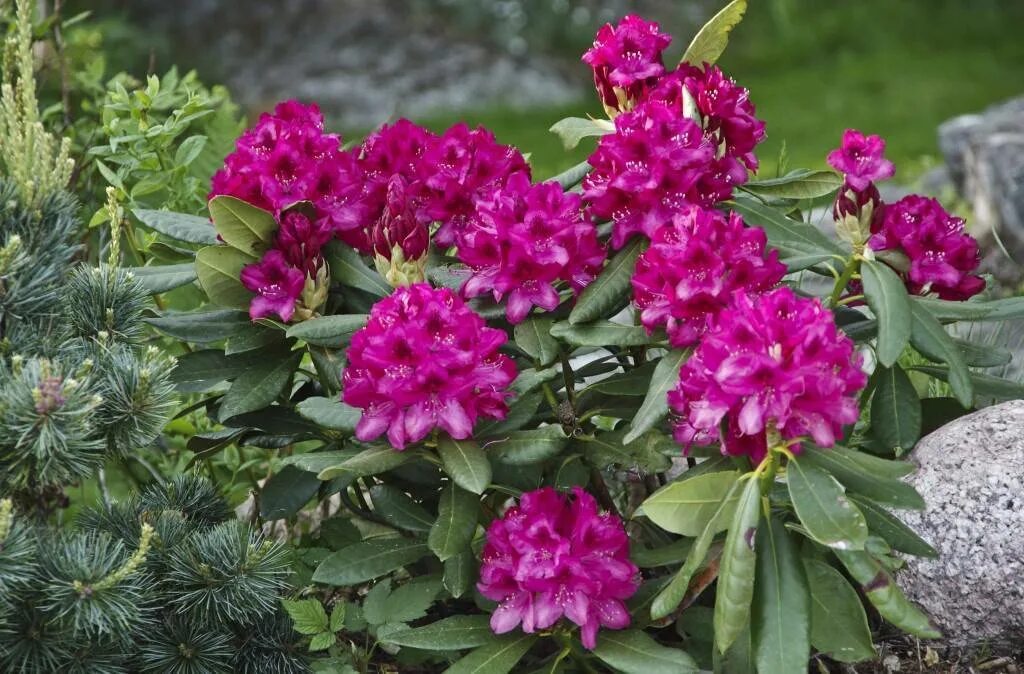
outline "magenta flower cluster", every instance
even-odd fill
[[[477,203],[476,212],[462,233],[458,253],[459,259],[473,271],[462,287],[462,294],[472,298],[490,292],[496,301],[507,300],[507,318],[512,323],[520,323],[535,306],[548,311],[554,310],[561,301],[554,284],[562,280],[576,293],[583,289],[601,269],[606,253],[599,241],[594,225],[584,217],[579,194],[564,192],[558,184],[551,182],[532,185],[524,172],[511,177],[504,189],[494,191],[489,197]]]
[[[426,283],[397,288],[390,296],[373,305],[367,325],[354,334],[347,352],[348,363],[343,376],[344,402],[364,411],[355,430],[356,439],[370,441],[385,433],[391,445],[398,450],[423,439],[436,427],[457,439],[469,438],[479,417],[503,419],[507,412],[508,387],[516,376],[516,368],[511,359],[498,352],[507,339],[503,331],[486,327],[484,320],[470,309],[449,288],[434,289]]]
[[[859,415],[856,395],[867,383],[852,341],[836,329],[832,314],[815,299],[800,298],[789,288],[781,287],[755,299],[742,293],[736,297],[731,311],[721,313],[716,326],[706,334],[690,359],[683,365],[677,386],[668,396],[669,405],[678,417],[674,436],[684,447],[721,442],[724,454],[749,456],[757,463],[767,454],[769,437],[775,433],[795,451],[799,451],[799,440],[808,437],[820,446],[831,447],[841,435],[843,425],[855,423]]]
[[[632,281],[635,305],[641,310],[641,320],[649,334],[660,328],[666,329],[672,346],[682,348],[695,344],[731,304],[735,293],[743,291],[750,295],[770,290],[781,281],[786,271],[775,250],[766,252],[766,236],[761,228],[748,228],[736,213],[725,215],[718,211],[691,206],[674,214],[670,221],[655,231],[650,247],[638,259]]]
[[[583,55],[582,60],[593,68],[595,86],[605,108],[610,111],[623,111],[632,107],[665,72],[662,54],[672,41],[672,36],[661,32],[657,23],[647,21],[637,15],[627,15],[615,27],[608,23],[598,31],[592,48]]]
[[[613,515],[600,513],[593,497],[577,487],[570,498],[548,487],[523,494],[518,505],[508,509],[502,518],[493,521],[487,532],[487,542],[483,550],[478,588],[482,595],[500,603],[491,616],[491,627],[497,634],[506,633],[521,625],[524,632],[531,633],[549,628],[564,616],[581,628],[581,641],[586,648],[595,648],[598,628],[623,629],[630,624],[630,616],[624,603],[639,587],[638,569],[628,558],[628,540],[622,521]]]

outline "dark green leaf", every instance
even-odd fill
[[[850,498],[857,506],[864,516],[871,533],[880,536],[895,550],[918,556],[933,558],[937,557],[937,552],[906,525],[897,517],[871,499],[854,494],[850,494]]]
[[[583,448],[587,461],[593,466],[603,470],[612,464],[626,469],[649,473],[654,473],[668,470],[671,466],[669,455],[678,453],[678,446],[670,437],[657,431],[650,431],[644,434],[639,441],[635,441],[628,445],[624,444],[623,438],[630,431],[627,425],[606,433],[596,433],[591,440],[579,443]]]
[[[334,315],[315,318],[291,325],[286,332],[287,336],[297,338],[313,345],[337,348],[345,345],[353,333],[366,325],[368,316],[360,314],[351,315]]]
[[[396,487],[385,484],[377,484],[370,489],[370,497],[376,513],[390,524],[399,528],[417,533],[428,533],[432,526],[435,519],[427,511],[404,492]]]
[[[644,237],[636,237],[611,259],[601,273],[582,292],[569,316],[569,323],[575,325],[588,323],[608,315],[615,308],[628,298],[630,290],[630,280],[634,271],[636,260],[646,245]]]
[[[195,264],[195,271],[201,286],[211,301],[220,306],[247,310],[254,294],[246,289],[239,280],[242,269],[245,265],[256,262],[255,258],[231,247],[218,245],[206,247],[198,251]]]
[[[955,396],[966,408],[972,406],[974,394],[971,376],[960,350],[942,325],[920,304],[912,303],[910,307],[912,319],[912,327],[911,340],[915,348],[931,360],[949,364],[949,374],[948,380]]]
[[[446,670],[444,674],[506,674],[511,671],[537,640],[537,636],[531,634],[515,633],[507,636],[495,637],[491,641],[468,654]]]
[[[243,372],[236,378],[228,392],[222,399],[218,418],[225,420],[237,415],[263,408],[273,403],[285,388],[302,359],[302,352],[296,351],[279,358],[268,358]]]
[[[168,211],[141,209],[135,209],[133,213],[143,225],[174,239],[191,243],[212,245],[217,243],[217,233],[208,219],[186,214]]]
[[[488,419],[479,421],[473,436],[483,438],[493,436],[498,436],[518,430],[532,419],[544,397],[543,391],[536,391],[523,395],[517,396],[509,406],[509,411],[504,420]]]
[[[336,395],[341,389],[341,375],[345,365],[344,353],[338,350],[308,345],[308,350],[320,381],[326,392]]]
[[[852,462],[869,474],[897,479],[913,473],[917,468],[909,461],[897,461],[885,459],[860,451],[837,446],[828,451],[839,456],[845,461]]]
[[[153,294],[162,293],[193,282],[197,279],[197,268],[195,263],[190,262],[180,264],[166,265],[158,265],[128,268],[129,270],[148,293]]]
[[[600,631],[596,647],[592,652],[596,657],[617,670],[629,674],[697,674],[699,667],[685,651],[663,646],[638,628],[618,631],[606,630]]]
[[[812,225],[791,219],[772,208],[752,199],[737,198],[731,204],[731,208],[742,216],[748,225],[758,226],[764,229],[771,247],[779,249],[781,257],[817,255],[843,256],[843,251],[821,231]]]
[[[911,485],[896,478],[873,470],[863,461],[853,457],[855,453],[849,450],[842,452],[808,446],[799,459],[805,463],[816,466],[829,473],[849,490],[869,497],[877,501],[897,508],[914,509],[922,509],[925,505],[924,500]],[[912,469],[912,464],[904,464]]]
[[[764,523],[758,532],[756,541],[757,557],[754,609],[751,623],[757,663],[757,674],[789,674],[806,670],[810,654],[809,638],[811,613],[810,595],[804,569],[789,531],[781,518],[773,518]]]
[[[878,335],[876,351],[879,362],[886,367],[891,367],[901,355],[911,336],[911,304],[902,281],[886,264],[874,261],[865,261],[861,267],[864,291],[868,304],[878,321]]]
[[[495,639],[489,625],[489,615],[460,615],[443,619],[421,627],[391,633],[383,640],[389,643],[415,649],[445,651],[478,647],[491,642]]]
[[[513,432],[508,434],[503,438],[487,444],[486,452],[496,461],[512,465],[525,465],[541,462],[558,454],[567,442],[567,437],[561,425],[551,425],[533,429]]]
[[[614,132],[614,124],[607,120],[592,119],[588,118],[569,117],[556,122],[549,130],[562,140],[565,149],[570,150],[578,146],[581,140],[586,137],[601,136]]]
[[[967,379],[973,391],[979,395],[1005,400],[1024,398],[1024,385],[1019,383],[998,377],[968,370]],[[940,380],[952,383],[955,373],[951,376],[949,368],[941,366],[916,366],[911,369],[925,373]]]
[[[220,194],[209,201],[209,208],[216,231],[227,245],[251,257],[260,257],[270,246],[278,224],[273,214],[234,197]]]
[[[829,195],[839,189],[843,182],[842,178],[833,171],[821,170],[798,169],[783,176],[771,179],[750,181],[742,185],[741,189],[764,197],[778,199],[813,199]]]
[[[319,480],[327,480],[341,476],[355,478],[383,473],[399,466],[412,458],[411,453],[397,451],[389,446],[379,446],[369,448],[336,465],[322,469],[318,474]]]
[[[968,366],[985,368],[998,367],[1009,364],[1013,360],[1013,355],[1008,349],[992,344],[987,345],[976,343],[961,339],[953,338],[961,353],[965,362]]]
[[[481,494],[489,486],[492,476],[491,466],[486,454],[474,440],[458,440],[445,436],[438,443],[438,453],[442,461],[443,468],[455,484],[472,493]]]
[[[714,64],[724,51],[728,43],[730,33],[741,21],[747,9],[747,0],[733,0],[710,19],[698,32],[688,46],[680,62],[688,63],[698,66],[704,63]]]
[[[543,366],[548,365],[558,358],[559,349],[557,341],[550,333],[553,321],[550,317],[540,316],[530,317],[515,326],[514,333],[516,345],[537,361],[538,365]]]
[[[254,324],[239,332],[228,337],[224,348],[225,354],[232,355],[276,345],[282,345],[286,340],[286,334],[277,328]]]
[[[476,575],[476,558],[471,549],[455,555],[444,561],[443,586],[455,598],[461,597],[471,589]]]
[[[989,301],[950,301],[923,297],[913,298],[914,303],[926,308],[935,318],[941,321],[951,320],[956,321],[974,321],[1005,320],[1024,317],[1024,297],[1019,296]]]
[[[214,310],[197,312],[169,312],[157,318],[145,318],[144,321],[166,335],[188,342],[199,343],[211,342],[226,338],[248,328],[252,323],[247,313],[233,310]]]
[[[420,559],[430,551],[425,543],[402,538],[365,541],[344,548],[331,554],[318,567],[312,576],[315,582],[338,586],[352,586],[381,576]]]
[[[333,450],[295,454],[282,459],[283,465],[294,465],[306,471],[317,474],[326,469],[341,464],[359,454],[359,449],[344,449],[342,450]]]
[[[624,442],[628,444],[652,428],[664,418],[668,412],[667,394],[678,382],[680,369],[690,354],[690,350],[673,350],[661,358],[652,376],[648,392],[631,423],[630,430],[624,438]]]
[[[756,553],[754,547],[761,511],[761,495],[759,479],[753,476],[745,482],[729,527],[722,553],[717,584],[714,621],[716,649],[724,654],[748,624],[755,581]]]
[[[642,504],[643,514],[663,529],[681,535],[695,537],[715,518],[723,529],[731,518],[739,496],[729,501],[723,501],[740,475],[738,471],[710,473],[686,480],[670,483],[653,494]]]
[[[353,433],[361,415],[361,410],[352,407],[334,398],[312,397],[304,400],[296,405],[296,411],[303,417],[326,429],[348,433]]]
[[[428,544],[432,551],[442,562],[467,550],[475,532],[479,510],[477,496],[471,492],[464,490],[453,482],[449,482],[442,492],[438,508],[438,517],[429,531]]]
[[[391,294],[392,288],[376,271],[369,268],[357,252],[353,249],[339,241],[331,241],[324,249],[325,258],[328,264],[332,279],[342,284],[365,291],[377,297],[384,297]]]
[[[909,601],[889,574],[878,561],[866,552],[855,550],[835,550],[836,554],[855,580],[860,584],[864,593],[883,618],[902,630],[919,637],[931,639],[941,638],[941,634],[927,616]]]
[[[911,450],[920,436],[921,426],[921,404],[915,388],[901,367],[897,364],[889,368],[879,366],[874,375],[876,384],[871,406],[872,433],[888,449]]]
[[[811,595],[811,644],[819,651],[840,662],[856,662],[876,657],[865,612],[860,598],[841,573],[825,562],[805,557],[804,564]]]
[[[557,322],[551,328],[551,335],[568,343],[575,346],[638,346],[648,344],[650,340],[644,327],[635,325],[627,325],[604,320],[583,324],[573,324],[567,321]]]
[[[585,176],[589,173],[592,167],[586,160],[549,179],[549,181],[557,182],[564,190],[568,190],[581,182]]]
[[[963,407],[955,398],[949,397],[935,397],[921,399],[922,411],[922,438],[927,435],[950,422],[968,413],[968,409]]]
[[[834,477],[801,456],[790,460],[787,466],[787,479],[790,496],[797,515],[812,538],[821,543],[837,550],[862,550],[867,538],[867,527],[862,515],[846,497],[841,486]]]
[[[630,558],[639,568],[653,568],[672,565],[684,562],[693,546],[693,540],[682,538],[666,545],[655,548],[644,548],[632,547],[630,553]]]
[[[291,465],[286,465],[266,482],[260,494],[260,517],[266,522],[290,517],[299,511],[316,493],[320,485],[316,475]]]

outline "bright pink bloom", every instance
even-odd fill
[[[302,270],[310,277],[314,279],[323,261],[321,250],[333,237],[334,233],[325,219],[313,221],[304,213],[297,211],[288,211],[281,220],[274,239],[274,248],[281,250],[289,264]]]
[[[344,402],[364,410],[354,434],[361,441],[373,440],[385,432],[391,445],[399,450],[426,437],[436,426],[457,439],[469,438],[479,416],[503,419],[507,412],[508,387],[517,374],[513,361],[498,352],[507,339],[503,331],[486,327],[485,321],[470,309],[448,288],[435,289],[423,283],[399,288],[373,306],[367,325],[354,334],[347,352],[348,364],[344,372]]]
[[[497,143],[493,134],[482,126],[472,131],[463,123],[450,127],[425,153],[419,167],[419,177],[426,189],[423,194],[422,213],[426,219],[442,223],[433,239],[441,246],[455,245],[458,241],[458,234],[465,226],[466,221],[473,213],[477,201],[505,185],[510,176],[522,173],[529,179],[530,168],[517,148]]]
[[[857,394],[867,382],[852,341],[837,330],[831,313],[816,300],[800,298],[790,289],[783,287],[755,298],[739,292],[731,309],[720,313],[717,325],[704,337],[691,358],[682,366],[678,386],[668,394],[669,406],[679,416],[674,436],[684,447],[721,441],[723,454],[749,456],[758,463],[767,453],[767,431],[773,428],[784,442],[809,436],[818,446],[831,447],[841,435],[843,426],[854,423],[859,417]],[[799,451],[799,443],[790,445],[790,450]]]
[[[503,517],[491,522],[482,556],[478,588],[482,595],[499,603],[491,618],[491,629],[498,634],[509,632],[519,625],[528,633],[549,628],[564,616],[581,627],[582,643],[589,649],[595,648],[598,628],[624,629],[631,621],[624,601],[637,591],[639,584],[638,570],[628,557],[629,543],[622,521],[612,514],[600,514],[594,498],[577,486],[571,498],[547,487],[523,494],[518,505],[508,509]]]
[[[414,204],[408,193],[405,181],[402,177],[396,174],[391,179],[388,186],[385,209],[373,227],[370,236],[374,252],[387,260],[391,260],[393,251],[396,247],[401,249],[405,261],[421,259],[427,252],[430,239],[427,223],[418,221]]]
[[[240,279],[244,287],[257,294],[250,303],[249,316],[254,320],[275,314],[283,321],[287,322],[292,318],[296,304],[302,293],[305,281],[305,273],[300,269],[290,265],[283,252],[276,249],[270,249],[259,262],[247,265],[241,270]]]
[[[554,284],[562,280],[576,294],[586,286],[600,270],[606,254],[598,240],[595,226],[583,217],[581,199],[578,194],[565,192],[554,182],[531,185],[528,176],[522,172],[512,176],[505,187],[492,193],[490,198],[478,202],[476,214],[462,233],[458,249],[459,259],[470,267],[474,274],[462,286],[463,296],[474,297],[491,292],[497,302],[507,297],[507,318],[512,323],[520,323],[535,305],[551,312],[561,301]]]
[[[841,147],[828,154],[827,161],[832,167],[844,175],[846,184],[856,192],[867,190],[872,183],[890,178],[895,174],[895,168],[892,162],[884,158],[885,142],[879,135],[866,135],[854,129],[848,129],[843,133]]]
[[[747,180],[747,171],[740,161],[727,155],[716,158],[717,147],[705,137],[698,123],[682,116],[680,111],[665,103],[649,101],[615,118],[616,133],[603,136],[588,161],[594,167],[583,182],[584,196],[590,203],[591,214],[598,219],[611,219],[613,223],[612,244],[619,249],[633,234],[642,233],[649,237],[677,211],[686,205],[695,204],[709,207],[731,196],[733,186]]]
[[[608,23],[598,31],[594,41],[594,46],[581,57],[593,70],[596,89],[607,109],[621,112],[628,109],[643,95],[645,89],[665,72],[661,54],[672,41],[671,36],[660,32],[658,23],[646,21],[637,15],[627,15],[615,27]],[[616,89],[622,92],[622,96],[617,95]]]
[[[916,294],[936,293],[941,299],[964,300],[982,291],[985,286],[984,280],[973,273],[979,265],[979,252],[976,240],[964,231],[964,220],[948,213],[937,200],[917,195],[910,195],[892,204],[885,204],[876,225],[876,232],[868,242],[872,251],[897,250],[909,257],[909,269],[902,270],[909,291]]]
[[[370,226],[380,218],[386,206],[388,186],[393,177],[397,175],[404,180],[407,198],[416,199],[423,187],[419,176],[424,153],[438,141],[436,135],[404,118],[390,125],[385,125],[365,139],[359,154],[358,164],[365,177],[365,184],[362,197],[367,215],[365,226]]]
[[[755,227],[747,228],[738,214],[726,216],[718,211],[692,206],[673,215],[672,220],[654,232],[651,246],[639,256],[632,282],[635,304],[641,311],[641,321],[650,333],[659,328],[666,328],[672,346],[680,348],[692,345],[714,324],[720,313],[727,308],[736,292],[743,291],[753,295],[771,289],[781,281],[786,271],[775,250],[765,252],[766,238],[763,230]]]

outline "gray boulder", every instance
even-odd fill
[[[901,588],[931,616],[943,632],[945,641],[952,646],[971,647],[986,644],[996,647],[1024,643],[1024,401],[1017,400],[989,407],[950,423],[920,441],[912,456],[920,468],[908,479],[926,499],[926,510],[902,513],[905,522],[940,552],[935,560],[913,558],[897,576]]]

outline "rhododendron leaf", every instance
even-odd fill
[[[909,601],[880,562],[866,552],[855,550],[834,550],[837,556],[852,576],[861,586],[862,591],[883,618],[902,630],[921,638],[934,639],[941,638],[941,634],[935,626],[924,613]]]
[[[980,395],[1004,400],[1024,398],[1024,385],[1002,378],[982,373],[969,371],[967,376],[973,390]],[[952,383],[953,376],[949,368],[940,366],[913,366],[913,370],[922,372],[938,379]]]
[[[222,421],[237,415],[263,408],[274,402],[291,379],[294,372],[298,367],[303,355],[301,351],[290,352],[275,349],[265,352],[262,361],[255,364],[237,377],[228,392],[222,399],[218,417]]]
[[[797,169],[783,176],[771,179],[750,181],[740,186],[741,190],[753,193],[762,197],[781,199],[813,199],[823,197],[834,193],[843,184],[843,179],[833,171],[821,170]]]
[[[748,624],[754,587],[756,560],[755,541],[761,513],[761,498],[760,481],[753,476],[746,480],[729,527],[722,552],[716,592],[714,622],[716,648],[721,653],[725,652]]]
[[[293,465],[287,465],[270,477],[264,485],[259,498],[260,517],[266,522],[290,517],[299,511],[316,493],[320,486],[320,482],[314,474],[301,469]]]
[[[214,311],[169,312],[155,318],[146,318],[142,320],[165,334],[180,340],[195,343],[205,343],[227,338],[248,328],[252,324],[246,312],[233,310],[212,310]]]
[[[790,219],[775,209],[753,199],[737,198],[730,203],[731,210],[739,213],[749,225],[758,226],[764,229],[770,246],[778,249],[781,256],[785,258],[828,255],[843,256],[844,252],[820,230],[811,224]]]
[[[661,645],[646,633],[636,628],[618,631],[606,630],[600,632],[593,655],[617,670],[629,674],[694,674],[699,671],[697,664],[689,654],[681,650]]]
[[[599,275],[583,290],[569,316],[569,323],[575,325],[588,323],[599,318],[614,314],[614,309],[627,304],[630,290],[630,280],[633,274],[638,256],[646,248],[647,242],[644,237],[637,237],[611,259]]]
[[[698,536],[711,521],[715,520],[721,530],[731,518],[738,501],[738,495],[723,501],[740,475],[739,471],[710,473],[686,480],[671,483],[661,488],[645,500],[642,505],[643,514],[664,530],[686,536]]]
[[[432,551],[442,562],[468,549],[476,529],[479,507],[477,495],[463,489],[452,481],[442,491],[438,508],[438,515],[429,532],[428,545]]]
[[[575,346],[639,346],[648,344],[650,340],[643,326],[621,324],[605,320],[601,320],[589,323],[574,325],[567,321],[555,323],[551,329],[551,334],[555,337]]]
[[[326,429],[348,433],[353,433],[362,411],[345,404],[336,398],[310,397],[298,403],[295,409],[303,417]]]
[[[426,543],[412,539],[400,538],[379,540],[365,541],[348,546],[331,554],[320,563],[313,575],[314,582],[337,586],[350,586],[376,578],[408,564],[415,562],[430,552]]]
[[[461,597],[471,589],[477,573],[477,561],[471,550],[460,553],[444,561],[443,586],[455,598]]]
[[[912,322],[912,328],[910,336],[913,346],[924,355],[934,361],[945,363],[950,367],[948,380],[954,395],[965,407],[973,406],[974,394],[971,375],[960,351],[945,328],[922,306],[916,303],[909,303]]]
[[[511,465],[526,465],[542,462],[558,454],[568,440],[564,430],[561,425],[550,425],[534,429],[519,431],[507,434],[504,438],[488,443],[484,449],[494,460]]]
[[[377,484],[370,489],[370,497],[376,513],[390,524],[398,528],[417,533],[428,533],[435,519],[427,511],[404,492],[396,487],[385,484]]]
[[[492,472],[489,461],[485,453],[476,442],[470,439],[462,440],[453,439],[449,437],[443,437],[438,443],[437,449],[445,471],[457,485],[470,492],[481,495],[491,482]]]
[[[833,476],[802,457],[796,457],[787,464],[788,489],[797,515],[813,539],[837,550],[862,550],[867,539],[868,531],[863,516],[847,498],[842,487]]]
[[[273,214],[234,197],[220,194],[209,201],[209,209],[216,231],[224,242],[230,246],[251,256],[260,257],[271,245],[274,233],[277,229],[277,222]]]
[[[341,374],[345,366],[344,352],[324,347],[308,346],[308,350],[321,384],[327,393],[335,395],[341,390]]]
[[[592,168],[588,161],[584,161],[549,179],[550,180],[558,183],[564,190],[568,190],[580,183],[591,170]]]
[[[851,663],[876,657],[866,616],[860,597],[842,574],[830,565],[817,559],[805,558],[803,562],[811,595],[811,643],[815,649],[838,661]]]
[[[943,320],[987,321],[996,320],[1004,320],[1024,317],[1024,297],[1019,296],[986,301],[950,301],[927,297],[918,297],[912,298],[913,302],[927,309],[936,319]]]
[[[271,328],[256,324],[251,324],[244,329],[235,334],[228,337],[224,347],[224,352],[229,355],[233,355],[282,344],[287,340],[284,331],[275,328]]]
[[[549,130],[561,139],[566,150],[571,150],[578,146],[582,139],[588,137],[601,136],[615,132],[614,124],[608,120],[586,118],[570,117],[556,122]]]
[[[467,655],[445,670],[444,674],[508,674],[535,643],[538,637],[532,634],[516,633],[510,636],[500,637],[495,637],[492,642],[478,648]]]
[[[864,516],[871,533],[881,537],[895,550],[922,557],[936,558],[937,554],[934,548],[922,539],[897,517],[871,499],[854,494],[850,494],[850,498],[858,507]]]
[[[700,29],[691,42],[682,58],[680,63],[689,63],[699,66],[705,62],[711,64],[715,63],[724,51],[728,43],[730,33],[741,21],[747,9],[747,0],[733,0],[715,15]]]
[[[354,478],[384,473],[405,463],[413,457],[413,452],[399,452],[388,446],[376,446],[365,450],[337,465],[326,468],[320,471],[318,478],[322,480],[327,480],[343,475]]]
[[[338,348],[342,346],[350,339],[352,334],[367,324],[368,316],[364,314],[353,314],[349,315],[333,315],[314,318],[289,326],[286,336],[300,339],[312,345]]]
[[[424,626],[390,633],[384,641],[391,644],[424,650],[455,650],[478,647],[496,640],[490,628],[488,615],[457,615],[434,622]]]
[[[1007,349],[997,345],[981,344],[953,337],[954,341],[961,353],[965,363],[970,367],[978,367],[982,368],[997,367],[1009,364],[1013,358],[1013,354]]]
[[[852,458],[853,452],[842,453],[828,449],[821,449],[808,445],[800,457],[801,462],[815,466],[829,473],[849,490],[871,498],[877,502],[904,509],[922,509],[925,505],[924,500],[911,485],[895,477],[886,475],[869,469]]]
[[[868,260],[863,263],[861,269],[865,297],[878,322],[878,334],[876,352],[879,362],[886,367],[891,367],[903,352],[911,336],[911,305],[903,283],[893,270],[882,263]]]
[[[655,548],[647,548],[631,547],[630,558],[639,568],[653,568],[672,565],[684,562],[693,546],[694,541],[687,538],[682,538],[666,545]]]
[[[546,366],[558,358],[559,350],[557,341],[550,333],[553,321],[550,317],[535,316],[528,318],[514,327],[514,336],[516,345],[534,359],[539,366]]]
[[[356,449],[345,449],[341,450],[331,450],[292,455],[282,459],[283,465],[295,465],[303,470],[314,473],[318,473],[327,468],[338,465],[357,455],[360,451]]]
[[[542,391],[535,391],[515,398],[509,407],[509,411],[504,420],[492,419],[484,419],[479,421],[474,432],[474,436],[481,438],[496,436],[518,430],[532,419],[543,399],[544,395]]]
[[[837,459],[859,466],[863,471],[872,475],[899,479],[917,470],[914,464],[907,461],[895,461],[881,458],[862,451],[836,446],[827,451]]]
[[[157,265],[141,267],[133,267],[128,269],[132,274],[142,285],[145,290],[151,294],[162,293],[193,282],[197,279],[197,271],[195,263],[189,262],[173,265]]]
[[[756,540],[757,560],[754,606],[751,623],[757,663],[757,674],[788,674],[805,670],[810,656],[810,595],[804,569],[789,531],[781,518],[772,518],[765,521],[759,530]]]
[[[629,444],[659,423],[668,413],[667,393],[675,387],[679,379],[680,368],[690,355],[691,350],[673,350],[661,358],[652,376],[647,395],[630,424],[630,430],[623,439],[624,443]]]
[[[324,256],[329,268],[331,278],[338,283],[365,291],[377,297],[385,297],[391,294],[392,288],[379,273],[369,267],[355,250],[339,241],[335,240],[328,243],[323,250]]]
[[[535,370],[533,369],[521,371],[517,377],[512,383],[511,388],[517,395],[517,397],[521,397],[539,387],[544,383],[553,379],[558,375],[560,370],[556,365],[542,370]]]
[[[217,243],[217,232],[207,218],[187,214],[161,210],[135,209],[133,213],[143,225],[176,240],[199,244],[207,244],[212,245]]]
[[[665,471],[671,466],[670,455],[678,453],[678,446],[670,437],[656,431],[650,431],[642,436],[639,442],[634,442],[626,445],[623,440],[629,427],[623,426],[607,433],[596,433],[591,440],[579,442],[583,447],[588,462],[595,467],[602,470],[612,465],[618,466],[624,469],[650,473]]]
[[[243,267],[256,261],[256,259],[234,248],[219,245],[204,248],[198,251],[195,264],[195,270],[201,286],[211,301],[220,306],[247,310],[254,295],[241,284],[240,275]]]
[[[879,367],[873,375],[875,382],[875,388],[871,404],[871,426],[874,436],[888,449],[910,451],[920,436],[921,424],[921,405],[917,392],[906,373],[899,365],[895,364],[891,368]]]
[[[591,475],[591,469],[584,463],[579,455],[570,455],[562,460],[551,482],[556,489],[563,490],[568,490],[575,486],[584,487],[589,483]]]

